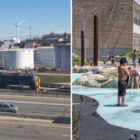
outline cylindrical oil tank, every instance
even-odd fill
[[[53,47],[40,47],[36,49],[35,50],[34,56],[35,60],[35,61],[37,64],[41,64],[49,67],[55,67],[55,48]]]
[[[24,69],[34,69],[34,50],[32,49],[7,49],[9,50],[5,50],[1,51],[4,63],[4,69],[9,70]]]
[[[70,45],[59,45],[55,47],[55,57],[56,61],[55,65],[56,69],[65,70],[66,71],[70,71],[71,65],[71,56]]]

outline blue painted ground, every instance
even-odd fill
[[[96,99],[99,103],[100,104],[97,110],[97,111],[101,116],[103,118],[110,124],[117,126],[134,130],[139,130],[140,132],[140,89],[131,89],[127,90],[126,101],[125,103],[128,104],[128,107],[118,107],[116,106],[117,100],[117,89],[103,88],[92,88],[81,86],[77,86],[73,85],[72,89],[72,93],[77,94],[83,95]],[[80,76],[82,75],[80,74],[73,74],[73,78],[72,81],[73,81]]]

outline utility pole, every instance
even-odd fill
[[[29,25],[29,29],[30,37],[30,42],[32,38],[32,32],[31,31],[32,27],[30,26]]]
[[[94,66],[98,66],[98,19],[97,15],[94,15],[94,44],[93,42],[94,46],[94,50],[93,48],[94,51],[93,53],[94,55]]]
[[[84,66],[85,64],[85,50],[84,37],[84,31],[81,31],[81,66]]]

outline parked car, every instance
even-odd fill
[[[18,107],[16,105],[9,103],[7,103],[3,102],[5,103],[0,103],[0,111],[8,112],[12,112],[16,113],[18,111]]]

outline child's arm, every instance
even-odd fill
[[[135,73],[136,71],[138,75],[140,78],[140,73],[136,68]]]
[[[124,70],[126,74],[126,75],[130,77],[130,73],[128,69],[126,67]]]

